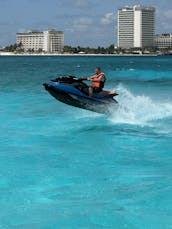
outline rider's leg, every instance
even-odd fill
[[[89,96],[92,96],[93,94],[93,88],[91,87],[89,87]]]

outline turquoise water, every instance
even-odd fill
[[[172,229],[172,57],[0,57],[0,169],[0,228],[5,229],[10,228],[73,229],[83,228],[140,229]],[[67,74],[82,76],[92,74],[95,66],[101,66],[108,78],[107,89],[117,89],[119,95],[118,100],[120,105],[118,109],[112,111],[112,115],[109,117],[82,110],[65,105],[52,98],[42,87],[42,83],[58,75]]]

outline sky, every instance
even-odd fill
[[[102,46],[106,47],[116,42],[117,38],[117,9],[120,7],[137,5],[152,6],[156,7],[156,33],[172,33],[172,0],[133,0],[129,1],[125,0],[62,0],[0,0],[0,46],[4,46],[10,44],[14,44],[16,40],[16,32],[21,32],[29,30],[43,30],[52,29],[63,30],[65,34],[65,45],[80,46],[88,47],[86,46],[95,47]]]

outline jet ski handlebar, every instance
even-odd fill
[[[84,77],[80,77],[82,78],[75,78],[78,79],[80,81],[84,81],[88,79]]]
[[[63,77],[59,77],[55,79],[50,80],[53,82],[73,82],[73,81],[77,82],[81,82],[85,80],[87,80],[87,78],[83,77],[79,78],[74,76],[61,76]]]

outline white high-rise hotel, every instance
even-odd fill
[[[61,31],[49,30],[47,31],[40,32],[38,31],[31,31],[23,33],[18,33],[16,34],[16,38],[17,44],[21,44],[23,49],[26,51],[33,50],[33,51],[37,51],[42,50],[43,52],[50,53],[57,53],[55,52],[61,53],[63,52],[64,44],[64,33]]]
[[[124,48],[128,48],[139,47],[137,48],[151,47],[154,45],[155,27],[155,8],[151,7],[133,6],[135,7],[128,7],[120,8],[118,11],[118,47]]]

